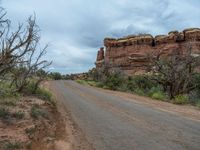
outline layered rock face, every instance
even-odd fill
[[[97,54],[97,58],[95,63],[97,68],[103,67],[105,62],[104,59],[104,49],[105,48],[101,47]]]
[[[190,46],[194,55],[200,55],[200,28],[191,28],[185,30],[181,32],[175,31],[169,32],[168,35],[159,35],[154,37],[150,34],[146,34],[135,36],[128,36],[124,38],[117,39],[109,38],[104,38],[104,45],[106,49],[104,54],[103,48],[100,49],[97,56],[96,67],[99,68],[103,66],[107,66],[110,68],[118,68],[122,70],[128,74],[142,74],[146,72],[146,68],[145,67],[149,62],[148,56],[154,54],[160,54],[166,57],[171,55],[175,53],[181,55],[185,53]]]

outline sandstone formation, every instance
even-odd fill
[[[104,38],[104,45],[106,49],[104,55],[104,50],[102,47],[98,52],[97,59],[95,64],[97,68],[101,68],[103,66],[107,66],[111,68],[118,68],[122,70],[128,74],[138,74],[145,73],[145,67],[149,62],[147,58],[148,54],[160,54],[164,56],[169,56],[174,53],[179,54],[184,54],[188,48],[188,46],[191,46],[193,55],[200,55],[200,28],[191,28],[183,31],[182,32],[174,31],[169,32],[168,35],[159,35],[154,37],[149,34],[133,35],[118,39],[110,38]]]
[[[100,68],[101,67],[104,65],[104,48],[102,48],[104,47],[100,48],[99,52],[98,50],[97,57],[95,65],[96,63],[96,67]]]

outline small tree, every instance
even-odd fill
[[[151,63],[150,65],[150,69],[152,73],[150,79],[156,82],[162,86],[164,91],[167,92],[171,99],[175,98],[175,96],[182,94],[186,94],[195,89],[197,85],[195,84],[194,79],[195,70],[197,70],[200,65],[200,56],[198,55],[194,55],[192,52],[192,47],[188,46],[186,53],[182,54],[180,54],[174,53],[169,56],[162,56],[161,53],[160,53],[155,56],[151,56],[150,59]]]
[[[56,80],[61,80],[62,79],[62,75],[58,72],[52,72],[48,75],[51,79]]]

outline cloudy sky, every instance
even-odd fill
[[[185,28],[194,27],[200,27],[200,0],[2,0],[1,4],[8,12],[8,16],[13,22],[13,28],[16,23],[25,21],[29,15],[36,14],[37,18],[37,22],[41,29],[42,41],[43,44],[50,43],[50,46],[48,50],[47,59],[54,61],[51,67],[51,71],[58,71],[62,73],[69,73],[82,72],[86,71],[94,66],[97,51],[103,44],[103,39],[106,37],[122,37],[130,34],[145,33],[149,33],[153,35],[160,34],[166,34],[172,30],[177,30],[181,31]]]

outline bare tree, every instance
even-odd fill
[[[0,69],[0,75],[2,75],[8,70],[21,62],[23,56],[28,52],[32,50],[31,43],[32,45],[32,41],[38,39],[37,35],[37,31],[34,31],[35,25],[29,18],[29,27],[28,25],[26,30],[25,31],[22,24],[19,25],[17,30],[15,32],[11,32],[10,29],[10,23],[7,24],[7,26],[3,26],[1,33],[2,33],[0,47],[1,45]]]
[[[19,92],[27,85],[31,78],[40,79],[36,81],[38,82],[42,80],[37,77],[36,76],[36,72],[41,69],[44,69],[50,65],[52,63],[45,60],[43,60],[43,57],[46,53],[47,45],[43,48],[41,50],[40,45],[40,33],[39,35],[40,30],[37,24],[36,25],[36,20],[35,16],[30,16],[27,22],[28,23],[25,27],[23,24],[19,24],[17,29],[15,31],[11,31],[10,22],[8,19],[4,19],[6,14],[7,13],[2,10],[4,9],[1,9],[0,14],[0,50],[0,74],[1,80],[9,80],[11,84],[9,85],[13,86],[14,85]]]
[[[37,88],[39,84],[39,83],[43,81],[45,77],[44,74],[39,73],[38,71],[44,69],[50,65],[52,63],[45,60],[44,60],[41,58],[45,55],[47,46],[44,48],[39,52],[36,51],[36,49],[34,49],[29,53],[26,54],[26,56],[22,62],[11,71],[12,75],[12,85],[14,84],[19,93],[20,92],[21,92],[26,85],[30,82],[30,79],[34,79],[35,81],[35,90],[34,90],[35,92]]]
[[[193,82],[194,78],[195,71],[200,65],[200,56],[198,55],[194,55],[192,52],[192,48],[189,44],[187,47],[187,51],[183,54],[172,53],[170,56],[167,56],[163,57],[159,52],[155,57],[155,55],[150,57],[150,69],[152,73],[150,79],[156,82],[162,86],[164,91],[168,93],[170,97],[170,99],[172,99],[176,96],[182,94],[186,94],[195,89],[197,85]]]

